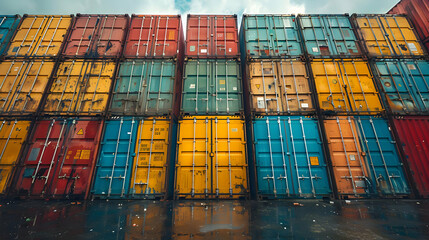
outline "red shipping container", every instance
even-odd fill
[[[186,57],[193,57],[207,58],[211,57],[215,58],[218,57],[222,58],[229,57],[239,57],[239,46],[237,24],[237,15],[188,15],[187,22],[186,45]]]
[[[429,51],[429,1],[425,0],[402,0],[396,5],[387,13],[392,14],[407,14],[410,19],[414,25],[419,36],[421,40]]]
[[[98,149],[101,131],[103,125],[101,120],[57,119],[47,120],[37,122],[33,132],[25,159],[24,165],[20,173],[16,187],[19,195],[24,196],[47,198],[86,198],[88,194]]]
[[[163,57],[167,58],[176,57],[179,53],[183,51],[184,44],[184,40],[181,17],[180,15],[132,15],[128,34],[124,49],[124,57],[129,58]]]
[[[67,57],[80,57],[101,58],[105,57],[109,58],[114,57],[120,57],[125,39],[126,31],[129,19],[128,15],[84,15],[78,14],[73,23],[67,41],[66,45],[63,51],[63,55]]]
[[[416,185],[418,191],[421,196],[427,198],[429,197],[429,117],[404,117],[402,118],[398,118],[394,120],[394,124],[399,136],[399,144],[402,148],[406,156],[406,159],[410,168],[412,177]]]

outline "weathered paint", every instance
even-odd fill
[[[26,15],[22,20],[14,36],[8,49],[7,56],[10,57],[55,57],[59,55],[67,32],[72,21],[73,17],[69,15]]]
[[[6,120],[2,120],[0,127],[0,151],[1,149],[0,158],[0,194],[5,194],[8,187],[11,182],[12,173],[15,166],[19,160],[18,158],[20,154],[23,143],[26,141],[27,135],[30,127],[31,121]]]
[[[287,117],[285,116],[267,116],[260,118],[253,119],[253,141],[258,184],[258,193],[260,197],[277,198],[286,198],[290,197],[297,198],[319,198],[331,194],[330,181],[327,172],[327,167],[322,148],[322,143],[320,135],[320,130],[317,119],[298,116]]]
[[[15,32],[20,22],[21,18],[19,15],[0,15],[0,56],[1,54],[2,56],[6,49],[9,44],[11,39]]]
[[[379,94],[374,84],[372,75],[367,62],[360,60],[315,60],[311,62],[312,71],[314,76],[320,107],[325,112],[349,113],[372,114],[376,114],[384,111],[380,101]]]
[[[51,75],[54,68],[55,62],[51,61],[37,60],[7,60],[0,63],[0,113],[4,115],[26,115],[35,114],[37,111],[46,87],[49,81]]]
[[[246,197],[248,192],[247,175],[247,167],[245,133],[245,122],[241,117],[231,116],[188,116],[179,121],[178,138],[177,142],[176,163],[175,197],[192,199],[201,198],[234,198]]]
[[[112,61],[80,60],[74,60],[67,60],[61,63],[53,79],[52,85],[50,89],[47,93],[47,97],[43,110],[44,114],[67,115],[103,115],[106,109],[116,63]]]
[[[183,85],[182,103],[181,110],[186,114],[192,115],[205,114],[215,114],[232,115],[242,112],[243,108],[240,66],[238,62],[234,60],[218,60],[199,59],[197,60],[190,60],[185,63],[185,71]]]

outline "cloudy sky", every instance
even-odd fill
[[[0,12],[2,14],[58,14],[83,13],[111,13],[174,14],[200,13],[223,14],[262,13],[284,13],[288,14],[305,13],[385,13],[400,0],[8,0],[1,3]]]

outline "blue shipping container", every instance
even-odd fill
[[[253,124],[253,135],[258,187],[258,193],[264,196],[277,198],[298,197],[304,197],[315,198],[330,194],[331,192],[325,159],[323,153],[319,127],[317,119],[304,117],[294,116],[288,117],[284,116],[255,118]]]
[[[371,188],[373,190],[373,194],[377,194],[381,196],[394,195],[406,195],[410,194],[408,185],[397,150],[387,123],[384,119],[366,116],[364,117],[355,117],[356,125],[358,129],[360,142],[362,150],[365,156],[368,172],[370,178]]]
[[[9,43],[17,28],[21,19],[22,18],[18,15],[0,15],[0,55],[3,55],[5,49]]]
[[[376,77],[384,91],[385,95],[385,100],[393,112],[401,114],[416,113],[429,113],[429,62],[424,60],[384,60],[372,63]]]
[[[96,197],[105,198],[125,198],[129,194],[129,190],[131,174],[135,153],[135,149],[138,125],[138,121],[133,118],[119,118],[121,119],[105,121],[105,130],[100,150],[96,173],[94,181],[92,194]]]

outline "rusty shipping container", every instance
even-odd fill
[[[58,57],[65,41],[66,36],[73,18],[73,15],[24,15],[24,16],[13,38],[12,39],[8,50],[6,56],[11,58],[20,57]]]
[[[179,121],[177,142],[175,184],[175,197],[179,199],[206,199],[210,198],[231,199],[244,198],[248,196],[246,145],[245,123],[243,118],[236,116],[187,116]]]
[[[122,49],[124,44],[129,20],[128,15],[94,15],[78,14],[74,20],[65,46],[63,50],[63,56],[72,58],[76,57],[101,58],[111,58],[120,57],[122,53]]]
[[[342,60],[330,59],[325,60],[315,60],[311,62],[312,71],[317,91],[320,108],[326,113],[334,113],[343,114],[348,113],[371,114],[378,114],[384,111],[379,96],[378,92],[373,81],[373,77],[371,73],[367,62],[359,59]]]
[[[36,122],[29,145],[28,150],[24,156],[24,160],[23,165],[19,172],[19,177],[15,187],[18,194],[23,197],[40,198],[56,198],[60,199],[73,198],[86,198],[88,195],[99,144],[101,132],[103,124],[102,120],[88,120],[76,118],[69,118],[65,119],[55,118],[51,120],[44,120]]]
[[[198,58],[212,58],[210,57],[218,58],[238,58],[240,54],[239,51],[239,46],[237,22],[237,15],[192,15],[188,14],[186,36],[186,57],[191,58],[195,57]]]
[[[36,114],[48,83],[55,66],[55,62],[51,61],[37,60],[7,60],[0,63],[0,114],[5,115],[14,115],[19,116],[32,115]]]
[[[179,15],[132,15],[124,48],[123,56],[127,58],[173,58],[177,57],[181,59],[180,55],[183,55],[184,47],[184,39],[181,16]]]
[[[402,0],[392,8],[388,13],[391,14],[406,14],[414,25],[416,31],[420,38],[422,42],[426,47],[427,50],[429,50],[429,3],[425,0]]]
[[[351,19],[355,26],[358,37],[365,50],[368,57],[380,58],[415,57],[422,58],[426,53],[419,39],[415,33],[411,23],[410,23],[405,15],[369,14],[353,14]]]
[[[244,92],[246,108],[250,110],[251,113],[265,115],[265,114],[274,115],[306,114],[316,111],[312,99],[312,93],[309,81],[309,76],[305,62],[291,59],[285,60],[274,60],[256,60],[248,61],[245,68],[247,78],[244,81],[245,92]]]
[[[403,149],[405,156],[405,160],[407,161],[410,171],[420,197],[429,198],[429,144],[429,117],[417,117],[407,116],[405,117],[396,117],[393,122],[399,136],[398,145]]]
[[[115,67],[115,62],[106,60],[101,61],[93,60],[82,60],[68,60],[61,62],[56,73],[53,77],[52,85],[50,89],[47,93],[46,99],[43,110],[43,114],[50,115],[89,115],[93,116],[98,115],[103,115],[106,109],[109,96],[114,75]]]
[[[27,138],[27,135],[31,125],[31,121],[23,120],[2,120],[0,127],[0,147],[1,151],[0,156],[0,194],[5,194],[8,187],[12,180],[13,170],[15,166],[19,161],[19,157],[21,156],[21,150],[23,145]]]

